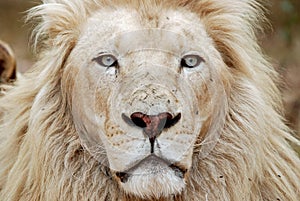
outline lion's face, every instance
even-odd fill
[[[194,155],[200,152],[195,150],[201,146],[200,151],[209,151],[215,142],[215,130],[208,124],[214,120],[213,113],[216,109],[224,91],[220,75],[224,66],[220,55],[214,47],[212,40],[208,37],[200,20],[197,15],[184,11],[160,11],[159,16],[147,17],[133,10],[121,9],[117,10],[103,9],[89,18],[88,23],[82,29],[81,35],[67,62],[67,68],[74,74],[72,92],[72,110],[75,124],[83,147],[100,162],[106,161],[115,178],[126,192],[145,197],[158,197],[179,193],[185,186],[185,180],[192,165]]]

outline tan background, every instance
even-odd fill
[[[281,74],[284,82],[282,88],[285,105],[287,111],[286,115],[291,126],[294,129],[300,133],[300,0],[266,0],[268,3],[269,11],[268,16],[271,21],[273,29],[268,29],[265,35],[259,37],[266,54],[271,57],[275,67],[276,67]],[[40,1],[28,0],[0,0],[0,39],[4,40],[11,44],[16,53],[19,69],[23,72],[31,66],[33,62],[33,58],[28,44],[29,30],[32,28],[27,25],[24,25],[24,18],[26,10],[39,2]]]

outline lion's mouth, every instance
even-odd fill
[[[180,179],[184,179],[187,172],[187,169],[175,164],[170,163],[168,160],[159,157],[154,154],[152,154],[140,161],[128,170],[121,172],[116,172],[117,179],[118,177],[122,183],[126,183],[132,176],[146,174],[153,174],[159,176],[163,176],[164,171],[168,171],[172,170],[176,176],[180,178]],[[145,169],[142,172],[141,169]]]

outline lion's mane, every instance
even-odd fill
[[[94,11],[108,4],[112,7],[128,4],[146,14],[156,6],[183,7],[199,15],[207,31],[228,67],[229,71],[225,88],[229,105],[225,125],[221,132],[220,139],[211,153],[204,159],[199,160],[196,147],[193,159],[193,165],[188,177],[186,189],[179,195],[164,198],[160,200],[240,200],[298,201],[300,196],[300,160],[290,146],[288,141],[299,144],[284,123],[281,110],[282,106],[280,94],[276,84],[278,75],[263,55],[257,43],[255,32],[260,28],[259,24],[264,18],[260,4],[254,0],[152,0],[148,1],[120,0],[89,0],[83,1],[71,0],[44,0],[43,4],[32,9],[29,13],[29,19],[39,19],[35,31],[35,44],[39,54],[39,58],[35,66],[19,80],[16,82],[16,86],[0,99],[0,110],[2,114],[0,129],[0,200],[28,201],[41,200],[45,201],[64,200],[140,200],[139,198],[125,195],[111,176],[108,169],[89,155],[81,146],[72,120],[71,109],[72,105],[68,101],[69,91],[61,87],[62,83],[72,88],[72,83],[64,73],[65,61],[75,45],[80,32],[80,28]]]

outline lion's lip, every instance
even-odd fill
[[[159,167],[162,166],[165,166],[162,168],[169,168],[174,171],[174,174],[179,177],[179,178],[184,179],[187,169],[182,167],[175,164],[173,164],[169,161],[160,157],[156,156],[155,154],[151,154],[140,161],[127,170],[125,171],[120,172],[116,172],[116,176],[119,178],[122,183],[126,183],[130,177],[134,175],[134,173],[139,167],[143,165],[144,166],[148,164],[150,165],[148,166],[155,165]],[[160,170],[157,168],[153,171],[152,169],[152,173],[157,174]]]

